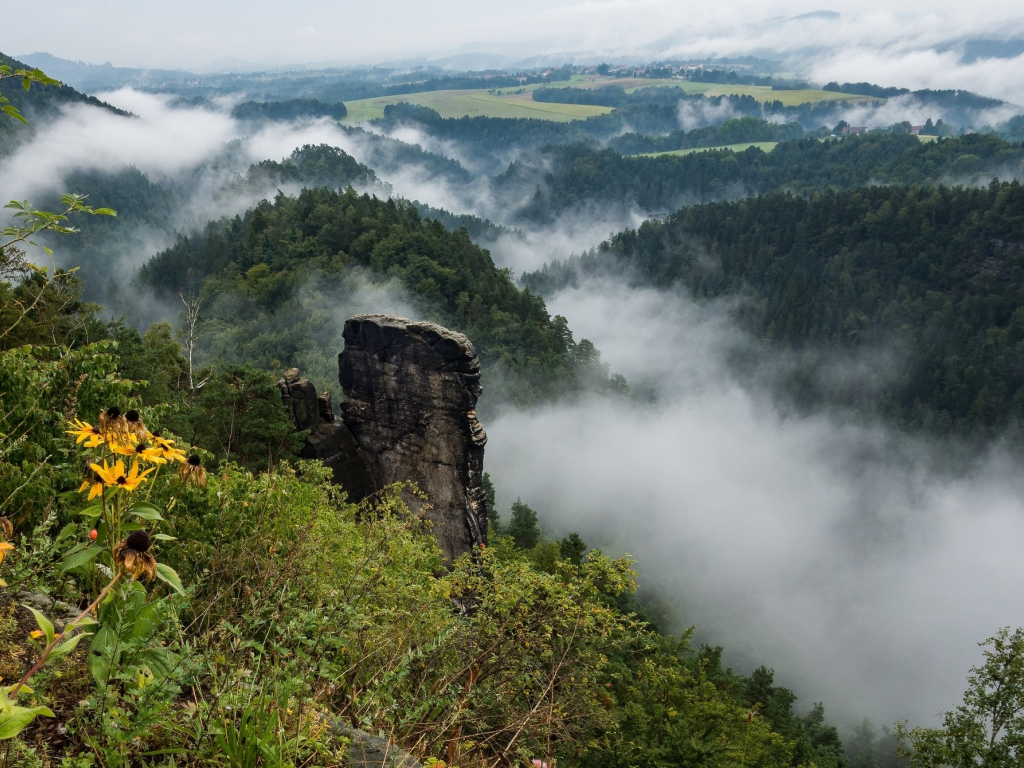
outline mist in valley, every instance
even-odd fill
[[[1013,458],[996,448],[968,466],[948,468],[937,446],[841,415],[782,413],[770,390],[732,372],[729,355],[754,343],[735,327],[725,306],[696,303],[683,292],[624,288],[621,283],[594,280],[550,298],[549,306],[602,351],[602,359],[637,387],[657,395],[653,403],[594,398],[575,404],[507,414],[489,424],[488,464],[504,511],[517,496],[537,508],[549,535],[558,538],[576,530],[607,553],[635,555],[643,588],[665,609],[668,628],[678,631],[695,622],[699,641],[725,645],[727,660],[743,673],[762,663],[776,669],[777,679],[797,692],[805,709],[818,700],[848,725],[867,715],[882,723],[905,717],[928,724],[960,700],[966,670],[981,659],[976,643],[1000,626],[1022,624],[1024,613],[1016,596],[1024,586],[1015,556],[1024,542],[1024,486]]]
[[[947,467],[942,449],[851,414],[795,412],[781,407],[770,384],[771,360],[752,377],[738,374],[730,359],[758,345],[735,325],[727,302],[696,303],[683,289],[657,290],[596,278],[547,298],[550,313],[564,315],[576,337],[593,341],[612,371],[625,375],[638,398],[585,397],[575,402],[517,410],[505,407],[489,424],[486,466],[497,486],[502,515],[518,496],[539,510],[545,534],[558,538],[574,530],[604,552],[636,556],[643,592],[654,597],[672,631],[696,623],[699,640],[726,646],[727,660],[744,673],[761,662],[775,669],[777,682],[794,688],[805,707],[819,700],[844,723],[867,716],[884,723],[905,717],[926,725],[959,701],[967,669],[981,659],[976,643],[1004,625],[1024,625],[1020,600],[1024,577],[1014,563],[1024,543],[1024,485],[1013,459],[997,446],[968,466]],[[307,143],[336,146],[373,168],[382,184],[364,189],[490,220],[508,229],[485,243],[496,263],[518,275],[596,246],[614,232],[641,224],[645,215],[629,204],[575,209],[549,225],[529,225],[511,216],[533,188],[501,193],[461,147],[410,131],[385,137],[321,119],[247,126],[229,117],[229,108],[173,107],[167,97],[123,89],[102,98],[139,116],[128,120],[91,107],[72,107],[5,162],[0,192],[7,199],[29,199],[56,191],[65,174],[80,169],[116,173],[128,165],[181,192],[164,228],[140,224],[122,250],[109,253],[108,273],[85,279],[103,281],[118,268],[129,274],[154,254],[212,219],[234,216],[279,192],[277,187],[241,191],[230,182],[262,159],[280,160]],[[344,295],[323,295],[315,284],[304,286],[299,300],[323,309],[339,332],[347,315],[365,311],[416,312],[415,304],[398,285],[356,275]],[[877,385],[880,363],[896,365],[897,355],[879,349],[877,358],[836,360],[833,372],[859,386]],[[467,176],[438,174],[430,165],[404,162],[397,139],[460,163]],[[919,119],[913,104],[904,101],[887,111],[856,106],[836,116],[853,122]],[[318,349],[299,361],[305,373],[326,388],[338,349]],[[680,104],[680,127],[689,129],[731,118],[725,102],[713,110]],[[148,314],[135,316],[142,324],[161,319],[179,323],[180,306],[147,300]]]

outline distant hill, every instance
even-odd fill
[[[31,134],[36,121],[53,115],[61,108],[69,104],[82,103],[105,109],[129,118],[131,113],[116,108],[92,96],[84,94],[67,85],[43,87],[35,84],[29,91],[25,91],[17,80],[11,79],[0,83],[0,91],[29,121],[30,125],[26,126],[14,120],[0,120],[0,156],[6,154],[21,140]],[[0,64],[6,64],[15,69],[32,69],[38,66],[17,60],[0,53]],[[60,78],[46,69],[42,70],[50,76]]]
[[[49,75],[78,90],[87,93],[95,93],[127,86],[140,87],[155,87],[168,84],[182,84],[199,76],[188,72],[172,70],[158,70],[115,67],[109,62],[99,65],[63,59],[43,51],[18,57],[28,65],[41,69]]]

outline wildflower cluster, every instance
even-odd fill
[[[90,531],[90,541],[101,541],[81,551],[98,554],[107,549],[118,572],[147,582],[161,575],[151,548],[156,526],[163,519],[158,509],[147,501],[130,498],[146,481],[155,481],[162,465],[177,464],[180,484],[206,485],[206,475],[198,455],[186,456],[185,452],[175,446],[175,441],[148,430],[138,411],[133,409],[122,412],[116,405],[100,412],[96,426],[76,418],[68,432],[78,444],[100,453],[90,463],[78,492],[88,492],[88,502],[99,498],[99,505],[88,508],[82,514],[97,520],[96,527]]]
[[[156,531],[166,512],[173,507],[179,491],[187,485],[205,486],[207,478],[200,459],[175,447],[175,441],[148,430],[137,410],[121,411],[116,405],[101,412],[95,426],[76,418],[68,431],[79,445],[92,452],[78,493],[87,495],[88,506],[80,514],[88,520],[86,539],[65,555],[59,570],[80,575],[93,583],[96,595],[88,606],[59,633],[45,615],[28,606],[39,628],[29,635],[39,652],[37,661],[17,684],[0,688],[0,740],[15,736],[38,716],[54,716],[46,706],[24,707],[14,702],[17,694],[32,692],[26,683],[43,665],[72,652],[82,640],[90,640],[90,669],[97,678],[94,660],[111,661],[116,654],[109,646],[111,633],[105,624],[114,617],[123,624],[118,608],[139,597],[140,580],[148,583],[158,578],[178,593],[185,593],[179,577],[171,567],[157,562],[153,549],[154,541],[173,539]],[[169,464],[177,465],[177,490],[169,503],[160,508],[148,499],[162,467]],[[7,554],[13,550],[13,527],[7,518],[0,518],[0,567]],[[109,676],[109,663],[104,668],[103,683]]]

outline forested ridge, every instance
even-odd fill
[[[720,151],[650,157],[625,157],[610,149],[599,150],[583,145],[547,148],[543,154],[551,167],[537,180],[531,164],[516,162],[496,180],[498,187],[534,184],[534,198],[517,212],[524,221],[550,221],[560,213],[575,207],[632,204],[647,213],[665,213],[684,204],[739,197],[783,189],[804,194],[871,183],[888,184],[955,183],[997,177],[1012,177],[1024,174],[1024,148],[989,134],[975,134],[923,143],[913,135],[886,134],[821,141],[811,138],[782,142],[768,154],[755,147],[740,152]]]
[[[896,185],[825,191],[806,197],[780,191],[744,200],[686,207],[661,221],[647,221],[638,229],[621,232],[589,255],[523,277],[524,282],[544,294],[588,274],[609,270],[648,284],[668,286],[680,281],[698,297],[744,296],[738,315],[746,329],[775,346],[806,353],[843,349],[896,348],[900,370],[877,372],[887,382],[881,392],[818,391],[809,370],[790,383],[796,395],[812,403],[837,398],[880,411],[904,425],[944,431],[967,429],[995,435],[1024,417],[1024,190],[1019,183],[992,183],[986,189]]]
[[[424,220],[411,203],[313,187],[292,198],[281,195],[232,220],[209,225],[202,234],[181,238],[175,246],[153,257],[140,271],[140,281],[168,298],[181,291],[199,294],[206,308],[206,322],[213,333],[203,344],[206,356],[239,360],[270,368],[303,363],[314,350],[322,354],[326,366],[340,347],[341,320],[332,316],[330,295],[351,295],[369,284],[388,285],[427,317],[469,334],[483,361],[486,381],[496,399],[526,404],[577,389],[577,366],[589,367],[591,358],[576,359],[576,346],[563,318],[551,318],[541,299],[515,286],[507,270],[497,269],[487,252],[474,244],[464,230],[450,231],[434,220]]]

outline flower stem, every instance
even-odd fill
[[[65,630],[59,634],[49,643],[38,661],[10,691],[9,696],[14,697],[20,689],[41,667],[45,662],[53,649],[78,622],[93,610],[106,595],[122,575],[119,571],[104,588],[93,602],[82,611],[73,621],[66,625]]]

